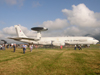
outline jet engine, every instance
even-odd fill
[[[39,44],[47,45],[51,45],[51,41],[39,41]]]
[[[60,45],[64,46],[66,44],[63,42],[53,42],[52,45],[57,46],[62,46]]]

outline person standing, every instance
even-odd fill
[[[82,50],[81,45],[78,45],[78,49],[81,50]]]
[[[23,52],[25,55],[26,46],[27,45],[23,44]]]
[[[13,44],[14,51],[15,53],[16,48],[16,44]]]
[[[3,50],[5,50],[5,44],[3,44]]]
[[[63,46],[61,44],[60,48],[61,50]]]
[[[30,51],[31,53],[33,48],[31,44],[29,47],[30,49]]]
[[[74,50],[76,50],[76,46],[75,44]]]
[[[1,49],[1,44],[0,46],[0,51]]]
[[[81,44],[79,47],[81,51],[82,49]]]

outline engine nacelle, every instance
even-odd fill
[[[62,42],[53,42],[52,44],[55,46],[62,46],[60,45],[64,46],[66,44]]]
[[[51,41],[39,41],[39,44],[46,45],[51,45]]]

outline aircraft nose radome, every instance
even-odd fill
[[[97,42],[98,44],[99,40],[97,40]]]
[[[100,40],[95,40],[96,43],[100,42],[98,41]]]
[[[96,44],[100,41],[98,40],[92,40],[94,41],[93,44]]]

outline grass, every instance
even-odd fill
[[[18,48],[17,48],[15,53],[14,54],[13,49],[0,50],[0,75],[100,75],[100,52],[99,45],[93,45],[89,48],[83,48],[83,50],[75,50],[72,48],[64,48],[61,50],[57,48],[58,49],[54,49],[46,48],[48,49],[43,48],[39,49],[33,49],[33,51],[31,52],[27,49],[25,54],[23,54],[23,50]]]

